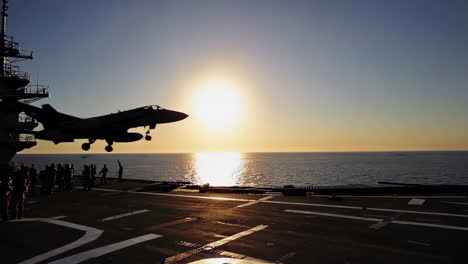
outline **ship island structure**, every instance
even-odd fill
[[[21,70],[17,63],[25,60],[29,60],[33,59],[33,52],[21,49],[19,43],[12,37],[7,34],[8,0],[2,0],[2,8],[1,13],[2,19],[1,23],[0,48],[0,143],[0,169],[7,167],[14,155],[18,152],[33,147],[37,144],[33,133],[33,129],[38,126],[38,122],[15,107],[15,102],[27,103],[31,103],[41,99],[49,97],[48,86],[31,83],[30,74]]]

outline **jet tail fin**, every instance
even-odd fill
[[[53,127],[57,125],[59,123],[66,121],[78,119],[78,118],[64,114],[59,112],[49,104],[44,104],[43,106],[42,104],[42,109],[38,115],[36,117],[43,125],[45,128],[49,127]]]

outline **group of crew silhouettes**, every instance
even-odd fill
[[[12,164],[6,169],[0,171],[0,205],[3,222],[5,221],[23,218],[24,205],[26,198],[35,195],[37,180],[40,180],[40,195],[49,195],[56,191],[60,192],[71,191],[75,186],[74,180],[75,170],[73,164],[54,164],[46,165],[45,168],[38,173],[34,165],[26,166],[24,163],[19,166]],[[105,163],[98,175],[97,172],[97,167],[94,163],[89,165],[85,165],[82,173],[83,191],[90,190],[94,187],[97,176],[101,176],[101,184],[107,183],[107,175],[109,171]],[[118,160],[118,176],[117,180],[120,184],[123,180],[123,169],[122,164]]]
[[[73,189],[74,183],[74,178],[75,170],[73,164],[60,164],[54,164],[46,165],[44,170],[40,171],[39,175],[39,179],[41,183],[40,193],[46,195],[51,194],[55,186],[57,186],[57,191],[69,191]],[[35,181],[35,175],[30,174],[31,182]],[[31,195],[34,191],[33,185],[31,189]]]
[[[97,168],[95,164],[91,164],[89,165],[85,165],[82,173],[83,177],[83,191],[90,190],[92,189],[90,188],[94,188],[95,182],[97,176]],[[108,169],[106,164],[104,164],[104,166],[101,170],[99,174],[100,177],[101,175],[101,183],[107,183],[107,174],[109,170]]]

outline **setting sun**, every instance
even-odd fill
[[[224,127],[232,124],[239,119],[242,109],[242,105],[241,98],[238,92],[235,88],[233,84],[226,81],[210,81],[201,84],[196,92],[194,100],[194,111],[196,117],[211,128],[215,128]]]

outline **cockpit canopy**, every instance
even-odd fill
[[[163,110],[165,109],[157,105],[149,105],[151,106],[146,106],[142,109],[149,110]]]

